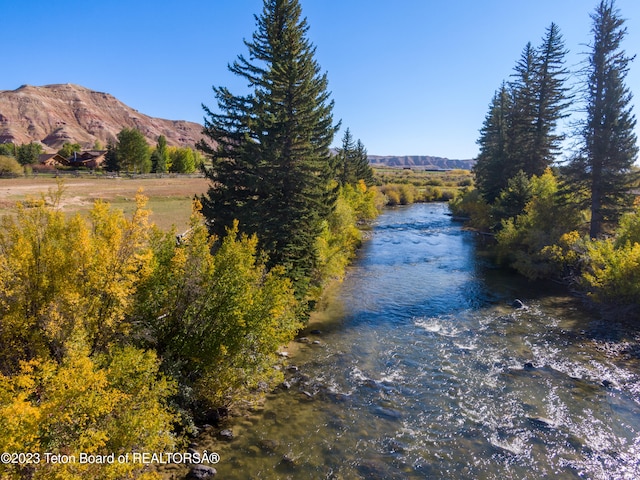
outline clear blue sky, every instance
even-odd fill
[[[586,58],[587,44],[591,41],[590,16],[599,0],[300,0],[310,26],[309,37],[316,47],[316,58],[327,75],[335,104],[334,117],[362,141],[371,155],[430,155],[461,159],[474,157],[478,151],[476,140],[493,93],[510,74],[528,40],[537,46],[551,21],[559,25],[569,51],[568,66],[573,67]],[[73,83],[110,94],[143,113],[161,118],[203,121],[202,103],[215,108],[212,85],[229,87],[233,92],[242,92],[244,83],[227,71],[227,64],[247,51],[242,41],[255,31],[254,15],[262,11],[262,0],[103,0],[0,0],[2,19],[2,67],[0,90],[13,90],[24,84]],[[624,46],[629,56],[640,52],[640,0],[617,0],[616,4],[627,21],[628,34]],[[635,112],[640,118],[640,58],[633,63],[626,83],[637,96]],[[338,144],[343,132],[338,133],[334,143]]]

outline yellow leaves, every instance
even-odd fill
[[[155,271],[141,286],[140,295],[147,295],[142,301],[147,317],[156,319],[148,325],[162,349],[159,353],[166,358],[178,359],[183,379],[187,378],[199,401],[219,406],[246,395],[251,386],[264,376],[264,371],[273,369],[275,351],[280,344],[291,339],[300,325],[296,316],[298,305],[289,281],[280,267],[268,272],[260,259],[257,249],[257,237],[238,234],[238,225],[234,224],[212,250],[212,241],[204,226],[196,203],[191,231],[177,244],[171,236],[154,243]]]
[[[355,250],[360,246],[362,239],[362,233],[356,226],[375,217],[377,213],[375,206],[375,190],[366,190],[366,185],[362,185],[364,189],[347,184],[341,188],[334,210],[328,218],[323,223],[323,228],[320,235],[316,240],[316,247],[319,260],[319,266],[316,273],[316,284],[323,286],[327,281],[339,280],[343,277],[346,267],[355,254]]]
[[[7,377],[0,374],[0,452],[22,451],[30,448],[38,450],[39,445],[38,427],[41,415],[40,409],[30,401],[30,397],[35,388],[36,383],[32,373],[38,362],[24,363],[22,373],[14,377]]]
[[[12,377],[0,376],[0,450],[60,453],[77,456],[81,453],[108,455],[141,451],[169,451],[174,447],[172,437],[168,434],[173,417],[166,407],[166,398],[175,391],[173,385],[158,374],[158,362],[154,354],[127,347],[114,350],[110,356],[104,358],[104,367],[81,350],[71,354],[60,364],[48,361],[34,361],[22,364],[20,371]],[[76,463],[67,465],[42,462],[34,467],[34,478],[73,478],[80,475],[90,478],[114,479],[128,477],[143,466],[134,464],[120,465],[83,465]],[[5,473],[11,471],[12,466],[5,466]]]
[[[624,246],[616,247],[615,242],[610,239],[598,241],[587,242],[586,263],[582,276],[596,298],[606,301],[616,301],[628,303],[637,303],[640,296],[640,243],[631,244],[627,242]]]
[[[89,214],[89,219],[77,215],[68,219],[42,200],[30,206],[19,205],[17,218],[4,217],[0,237],[0,313],[6,321],[5,328],[0,329],[0,345],[5,353],[7,348],[12,347],[11,357],[28,359],[29,344],[42,345],[59,360],[64,353],[64,346],[71,333],[79,328],[84,331],[86,340],[98,349],[104,348],[112,336],[130,331],[126,317],[131,308],[136,286],[140,279],[149,274],[153,253],[149,246],[148,212],[144,208],[146,199],[139,193],[136,198],[137,208],[129,220],[121,211],[113,211],[108,204],[97,201]],[[0,354],[0,369],[7,368],[6,362]]]
[[[640,243],[640,202],[632,212],[626,214],[621,218],[619,227],[616,233],[616,247],[621,247],[627,244],[633,245],[635,243]]]
[[[277,347],[291,339],[300,326],[297,316],[299,305],[282,267],[268,272],[257,248],[257,238],[238,234],[237,222],[219,242],[209,235],[200,212],[201,205],[195,200],[190,229],[176,242],[175,233],[163,234],[149,225],[144,196],[136,196],[137,210],[129,217],[98,200],[87,216],[66,218],[42,201],[21,208],[19,217],[2,219],[4,229],[0,229],[0,408],[0,446],[9,447],[29,443],[44,451],[72,454],[81,452],[102,454],[171,449],[174,441],[170,433],[176,417],[167,406],[167,398],[176,393],[175,383],[159,374],[157,353],[124,345],[131,343],[155,348],[173,374],[195,398],[218,406],[248,394],[260,380],[273,380]],[[49,465],[35,470],[33,478],[130,478],[136,466],[93,466]]]

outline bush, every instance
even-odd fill
[[[23,171],[23,168],[14,157],[0,155],[0,177],[14,177],[22,175]]]
[[[384,194],[387,200],[386,204],[389,206],[395,206],[400,204],[401,200],[400,193],[396,185],[384,185],[381,190]]]
[[[627,242],[621,247],[617,248],[615,242],[610,239],[588,242],[582,277],[594,297],[599,301],[624,303],[637,305],[640,301],[640,243],[633,243]]]
[[[491,224],[490,207],[482,197],[478,189],[473,189],[467,191],[461,195],[455,197],[449,201],[449,208],[453,216],[465,219],[469,227],[482,231],[488,231]]]
[[[408,205],[414,203],[416,190],[414,186],[404,184],[400,186],[400,205]]]
[[[520,273],[532,279],[547,277],[562,271],[548,254],[548,248],[558,243],[563,235],[575,229],[581,222],[581,218],[572,205],[564,203],[558,192],[558,180],[549,168],[541,177],[533,176],[527,183],[526,191],[529,198],[522,214],[502,220],[502,228],[496,235],[498,256],[500,260],[514,268]],[[519,189],[515,195],[518,199],[522,199]],[[500,199],[507,198],[502,193]]]
[[[297,318],[298,306],[291,284],[279,267],[268,272],[257,250],[257,238],[237,234],[237,224],[214,246],[199,213],[195,211],[190,232],[177,247],[174,234],[157,234],[152,241],[155,261],[154,267],[140,287],[136,316],[145,322],[144,333],[163,359],[165,367],[181,383],[181,392],[193,392],[181,400],[211,407],[226,406],[251,394],[261,382],[269,384],[279,381],[281,373],[273,368],[278,361],[277,348],[291,340],[301,325]]]

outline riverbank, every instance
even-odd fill
[[[550,477],[604,479],[610,470],[639,473],[634,448],[640,429],[637,393],[640,389],[640,357],[634,354],[634,339],[621,336],[619,327],[585,311],[576,300],[550,285],[540,288],[513,274],[493,268],[476,254],[474,236],[450,220],[443,205],[422,204],[385,211],[379,218],[371,240],[365,244],[325,314],[317,316],[302,333],[312,342],[292,344],[287,375],[288,385],[266,393],[264,402],[242,417],[231,418],[233,439],[223,439],[210,432],[211,441],[194,446],[198,450],[208,447],[220,454],[217,474],[227,480],[257,478],[265,480],[287,478],[461,478]],[[527,308],[515,309],[510,306],[514,298],[521,298]]]

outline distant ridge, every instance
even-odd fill
[[[143,134],[150,145],[155,145],[159,135],[164,135],[169,145],[182,147],[186,146],[193,147],[202,137],[202,125],[188,121],[160,119],[143,114],[126,105],[108,93],[98,92],[75,84],[54,84],[56,85],[36,86],[24,85],[14,90],[0,90],[0,143],[7,142],[22,144],[33,142],[40,142],[50,149],[57,150],[66,142],[78,143],[84,148],[92,148],[97,140],[105,146],[116,139],[117,134],[124,128],[135,128]]]
[[[369,165],[376,166],[382,166],[406,168],[416,168],[428,170],[448,170],[459,169],[470,170],[476,162],[473,159],[461,160],[430,156],[386,156],[368,155]]]

